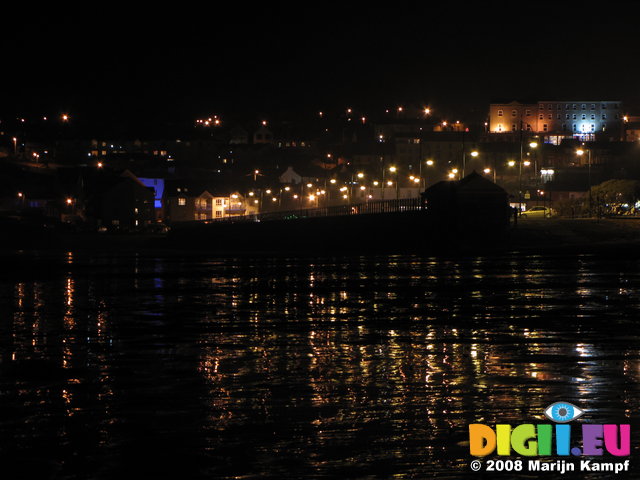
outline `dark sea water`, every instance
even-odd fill
[[[51,253],[3,253],[0,280],[0,462],[12,479],[219,478],[231,479],[330,478],[394,479],[447,478],[517,478],[515,474],[474,473],[470,469],[467,428],[469,423],[548,423],[541,413],[553,401],[570,401],[587,411],[579,422],[632,424],[632,466],[640,461],[637,432],[640,406],[640,260],[600,255],[539,256],[525,255],[451,259],[420,256],[277,257],[211,257],[193,254]],[[612,478],[612,475],[580,475],[575,478]],[[561,478],[552,474],[530,475],[525,478]],[[639,478],[637,473],[614,478]]]

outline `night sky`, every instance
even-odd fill
[[[267,115],[294,118],[351,107],[370,113],[401,104],[429,105],[444,116],[475,121],[483,119],[491,100],[532,99],[622,99],[630,113],[639,113],[636,12],[624,3],[617,12],[538,3],[527,8],[483,2],[472,9],[461,3],[450,8],[398,3],[383,8],[360,3],[354,6],[322,4],[315,6],[271,2],[258,6],[247,3],[225,8],[214,2],[205,9],[194,5],[173,10],[159,8],[142,13],[115,8],[86,7],[77,11],[22,12],[4,17],[3,87],[0,94],[0,118],[70,112],[77,119],[100,124],[119,122],[133,125],[154,122],[189,122],[200,115]]]

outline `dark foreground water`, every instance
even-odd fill
[[[515,478],[514,474],[471,473],[467,441],[468,423],[543,423],[542,410],[557,400],[571,401],[587,411],[583,420],[595,423],[632,423],[632,465],[640,462],[636,432],[640,405],[640,261],[596,256],[543,257],[535,255],[461,259],[444,259],[410,256],[217,258],[191,255],[42,253],[4,254],[0,276],[0,463],[11,479],[212,478]],[[561,478],[553,474],[532,474],[529,478]]]

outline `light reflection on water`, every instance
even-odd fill
[[[574,402],[592,414],[591,422],[637,422],[640,363],[637,319],[639,262],[589,256],[560,257],[514,256],[454,260],[408,256],[370,256],[320,259],[275,257],[245,259],[142,255],[31,254],[3,258],[9,267],[1,274],[0,305],[0,435],[2,460],[23,469],[26,478],[113,478],[118,474],[175,475],[179,478],[374,478],[473,477],[465,444],[468,423],[522,423],[540,421],[542,409],[558,399]]]

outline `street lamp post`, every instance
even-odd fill
[[[396,200],[398,200],[399,196],[398,183],[398,169],[394,166],[392,166],[389,168],[390,172],[395,174],[396,196]]]
[[[474,150],[470,152],[471,157],[475,159],[479,156],[479,152],[476,150]],[[466,165],[463,163],[461,178],[464,178],[466,173]],[[463,159],[464,161],[464,156]]]
[[[520,151],[519,174],[519,210],[522,211],[522,172],[524,160],[523,157],[523,147],[522,136],[521,134]],[[530,142],[529,147],[534,150],[538,145],[537,142]]]
[[[588,184],[589,204],[589,217],[592,213],[592,203],[591,180],[591,149],[578,149],[575,153],[579,156],[583,156],[586,151],[588,158]]]
[[[355,180],[353,172],[351,176],[351,181],[350,185],[349,194],[353,202],[354,195],[353,197],[353,187],[355,183]],[[364,173],[360,172],[358,172],[356,176],[357,176],[358,179],[360,179],[364,178]]]
[[[483,170],[485,174],[489,174],[492,173],[492,169],[487,167]],[[495,184],[496,182],[496,170],[494,166],[493,171],[493,180]]]

